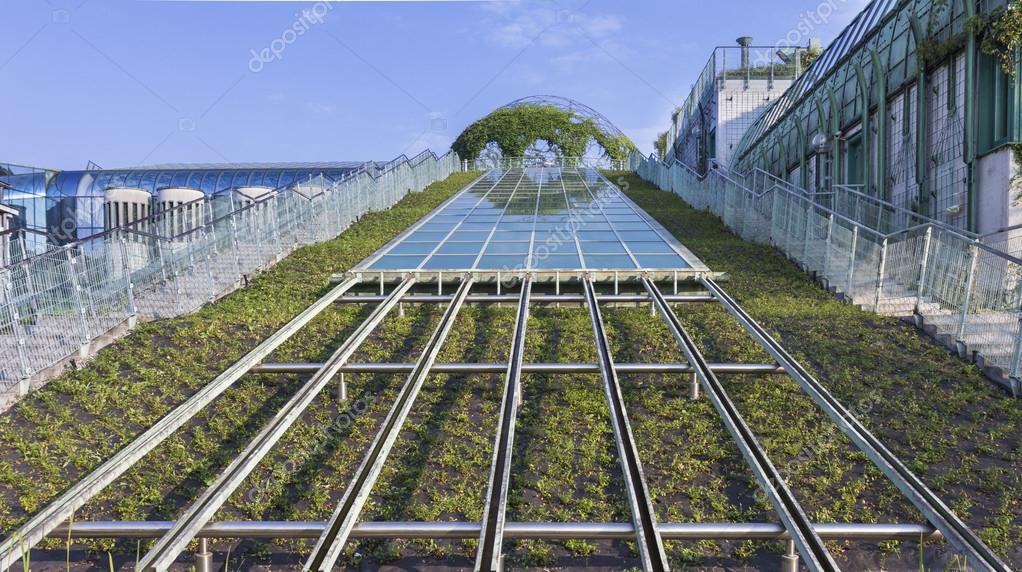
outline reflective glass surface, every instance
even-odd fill
[[[419,222],[392,244],[358,266],[374,270],[472,270],[495,271],[526,270],[631,270],[639,269],[676,270],[692,268],[681,245],[596,171],[588,168],[572,169],[535,167],[523,169],[495,170],[463,190],[441,208]]]

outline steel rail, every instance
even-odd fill
[[[301,388],[289,400],[262,429],[259,433],[175,523],[172,529],[156,542],[140,561],[136,569],[166,571],[195,537],[258,465],[339,371],[341,367],[355,352],[395,306],[406,291],[414,285],[416,279],[409,277],[395,288],[388,299],[374,310]]]
[[[835,571],[840,569],[822,540],[816,533],[807,515],[762,447],[704,358],[693,340],[651,280],[645,279],[644,283],[654,301],[655,307],[678,342],[686,357],[695,367],[697,376],[704,387],[710,400],[772,504],[809,570],[814,571]]]
[[[503,535],[509,539],[548,539],[557,540],[580,539],[634,539],[635,533],[632,523],[586,522],[506,522]],[[478,539],[482,527],[480,522],[371,521],[357,524],[351,532],[351,538],[416,539]],[[207,524],[198,534],[197,538],[238,539],[310,539],[319,537],[328,525],[326,521],[221,521]],[[782,525],[775,523],[687,523],[659,523],[661,537],[672,540],[786,540],[791,538]],[[942,539],[940,532],[927,524],[817,523],[813,526],[820,537],[829,540],[892,540],[925,541]],[[85,521],[61,525],[49,533],[49,537],[63,540],[108,538],[119,539],[147,539],[160,537],[173,526],[173,521]]]
[[[532,304],[573,303],[580,304],[585,302],[584,294],[532,294]],[[519,300],[516,294],[476,294],[468,297],[465,302],[482,304],[491,303],[515,303]],[[647,294],[601,294],[596,297],[602,303],[612,302],[635,303],[650,302]],[[690,293],[692,294],[683,294],[665,295],[666,299],[672,303],[709,303],[715,299],[709,294]],[[413,294],[404,297],[400,302],[407,303],[448,303],[453,297],[449,295],[425,294]],[[355,294],[342,297],[336,303],[378,303],[383,301],[387,296],[373,295],[361,295]]]
[[[586,303],[593,329],[603,384],[620,461],[622,468],[634,529],[643,569],[656,572],[669,570],[669,565],[661,536],[657,528],[656,518],[632,431],[625,408],[624,401],[598,304],[594,285],[588,276],[583,281]]]
[[[328,526],[320,536],[309,558],[303,566],[303,570],[330,571],[347,542],[363,508],[425,380],[428,376],[444,341],[449,333],[474,281],[471,277],[466,277],[460,286],[419,358],[414,369],[400,391],[364,458],[332,515]]]
[[[952,546],[966,556],[970,565],[980,570],[1006,572],[1010,569],[956,514],[911,471],[845,407],[839,401],[754,320],[713,280],[703,279],[703,283],[724,307],[763,348],[784,367],[787,372],[853,443],[869,457],[872,461],[947,540]]]
[[[522,363],[522,373],[567,374],[600,373],[600,366],[596,363],[541,363]],[[470,363],[452,362],[436,364],[430,369],[435,373],[454,374],[493,373],[506,373],[509,363],[491,362]],[[709,364],[710,369],[716,373],[737,374],[784,374],[785,370],[780,365],[764,363],[748,363],[722,362]],[[377,363],[346,363],[338,368],[341,373],[372,373],[376,374],[397,373],[409,373],[414,370],[415,364],[404,362],[381,362]],[[691,365],[686,363],[619,363],[614,365],[619,373],[638,373],[643,374],[666,373],[690,373],[694,370]],[[314,373],[324,366],[322,362],[276,363],[269,362],[253,367],[251,373]]]
[[[506,370],[504,391],[501,406],[501,414],[498,423],[484,508],[475,567],[476,572],[496,572],[503,569],[503,554],[502,549],[506,519],[506,503],[510,484],[511,464],[516,420],[521,400],[521,390],[526,333],[532,284],[531,279],[527,276],[522,283],[511,350]]]
[[[45,507],[0,543],[0,570],[7,569],[20,559],[24,551],[33,547],[89,500],[116,479],[219,396],[244,375],[320,313],[329,307],[348,290],[359,282],[354,278],[338,285],[262,342],[246,355],[132,441]]]

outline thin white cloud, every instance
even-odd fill
[[[336,111],[336,107],[334,105],[330,104],[314,102],[307,102],[305,105],[306,109],[312,113],[317,114],[332,114]]]
[[[453,138],[449,135],[445,133],[433,132],[419,133],[409,134],[407,140],[409,143],[405,146],[404,154],[410,157],[424,150],[429,149],[438,154],[442,154],[448,150],[453,142]]]
[[[603,40],[619,32],[623,26],[622,17],[612,14],[587,14],[564,9],[551,8],[548,3],[542,3],[520,1],[488,3],[482,6],[489,20],[481,29],[492,30],[487,39],[497,46],[510,49],[521,49],[535,43],[545,48],[570,49],[593,40]]]

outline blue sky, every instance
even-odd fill
[[[715,45],[732,45],[739,35],[752,35],[757,44],[773,45],[795,37],[803,45],[813,36],[829,42],[865,4],[865,0],[804,0],[632,1],[594,0],[458,2],[236,2],[92,0],[2,0],[0,14],[5,30],[0,36],[0,105],[4,119],[0,132],[0,161],[64,169],[83,168],[89,160],[107,168],[174,162],[306,161],[388,159],[429,147],[442,152],[466,125],[504,103],[529,95],[552,94],[573,98],[600,111],[648,153],[654,134],[667,126],[671,109],[681,103]]]

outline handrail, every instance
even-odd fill
[[[260,201],[268,196],[294,190],[302,185],[315,180],[329,180],[331,190],[363,174],[377,180],[405,163],[413,167],[431,157],[438,161],[442,160],[452,154],[452,149],[439,156],[430,149],[426,149],[409,159],[404,153],[388,162],[380,170],[368,169],[374,162],[368,161],[337,179],[333,179],[323,174],[311,175],[308,180],[296,181],[275,188],[254,198],[252,203],[240,206],[223,215],[202,221],[202,224],[174,235],[166,236],[137,229],[141,226],[159,223],[159,218],[169,213],[177,213],[189,210],[200,204],[207,204],[213,197],[222,196],[226,193],[236,191],[236,186],[186,202],[171,208],[154,212],[143,218],[133,221],[60,245],[65,248],[79,247],[91,241],[107,237],[120,231],[172,241],[196,232],[206,225],[216,223],[261,205]],[[19,231],[28,231],[50,238],[56,237],[51,233],[35,229],[19,228],[0,232],[0,236]],[[35,254],[1,267],[0,270],[32,261],[47,254],[47,252]],[[419,163],[412,164],[417,158]],[[315,198],[320,193],[307,199]]]
[[[970,236],[959,230],[931,219],[904,229],[885,233],[879,231],[823,205],[819,204],[803,194],[787,189],[780,185],[776,185],[768,190],[758,193],[746,185],[735,180],[731,177],[728,169],[719,166],[710,170],[707,175],[712,174],[735,185],[743,191],[758,199],[770,192],[778,191],[787,193],[799,200],[808,202],[815,208],[857,227],[860,233],[865,232],[870,234],[881,240],[889,240],[916,230],[922,230],[928,227],[937,229],[956,236],[970,245],[992,254],[1012,263],[1022,265],[1022,259],[986,244],[974,237]],[[691,172],[691,168],[680,161],[676,160],[673,164],[681,166]],[[669,169],[671,165],[664,161],[655,160],[651,156],[649,160],[658,162]],[[1015,227],[1022,228],[1022,224]]]

